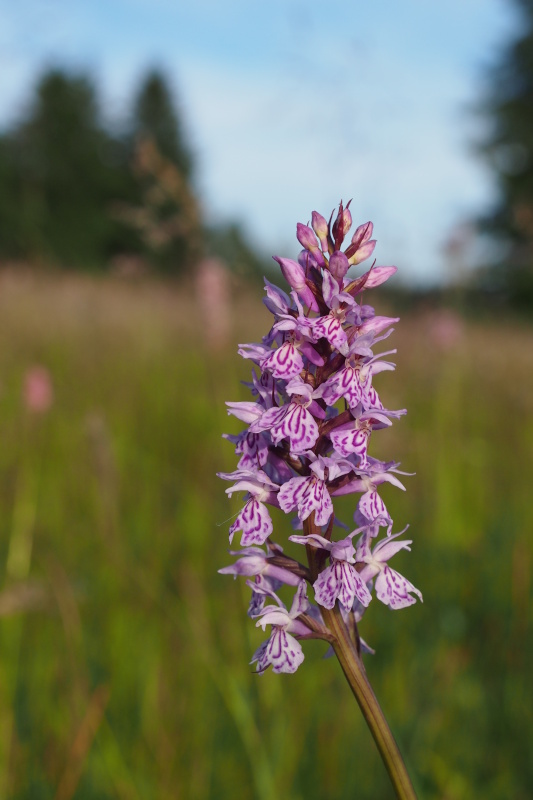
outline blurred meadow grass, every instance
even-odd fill
[[[42,799],[196,800],[233,798],[270,800],[391,798],[389,784],[369,734],[335,660],[323,660],[323,643],[307,643],[305,663],[294,676],[254,675],[248,662],[263,636],[246,617],[247,588],[216,573],[228,561],[227,519],[239,509],[239,497],[228,502],[214,472],[235,469],[236,460],[220,433],[238,431],[241,423],[225,416],[224,399],[246,399],[250,364],[236,357],[236,342],[259,340],[270,320],[257,295],[242,294],[233,304],[230,342],[208,347],[192,290],[165,283],[70,276],[44,277],[6,272],[0,276],[0,556],[5,574],[0,600],[0,797]],[[430,311],[402,319],[390,341],[398,350],[397,371],[375,379],[387,408],[408,408],[408,416],[372,438],[374,456],[398,459],[409,473],[406,494],[385,486],[384,497],[399,528],[409,522],[414,552],[398,556],[397,567],[424,592],[425,603],[394,613],[374,601],[361,626],[361,634],[378,652],[366,660],[368,673],[423,798],[525,800],[533,795],[531,747],[532,668],[531,603],[533,420],[533,328],[518,324],[452,322],[452,336],[443,335]],[[48,368],[54,385],[54,404],[47,413],[31,414],[22,403],[23,376],[34,363]],[[278,513],[275,538],[284,545],[289,527]],[[353,500],[343,500],[343,519],[350,523]],[[371,299],[384,314],[377,291]]]

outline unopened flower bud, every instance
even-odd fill
[[[312,268],[319,271],[319,265],[316,259],[314,254],[305,249],[301,250],[298,256],[298,263],[302,266],[307,277],[309,277],[309,273]]]
[[[349,203],[344,210],[341,202],[338,214],[333,224],[332,231],[336,250],[340,249],[342,243],[352,224],[352,216],[349,210]]]
[[[329,263],[329,269],[334,278],[342,284],[342,281],[350,266],[349,262],[345,254],[341,251],[335,251],[331,257]]]
[[[297,223],[297,238],[301,245],[308,251],[314,255],[316,261],[320,266],[324,266],[324,259],[319,247],[314,233],[312,229],[301,223]]]
[[[312,211],[312,226],[315,233],[320,241],[321,247],[323,252],[328,252],[329,249],[328,244],[328,238],[329,232],[327,220],[322,215],[315,211]]]
[[[352,237],[352,245],[356,248],[354,249],[359,249],[363,244],[369,241],[372,235],[373,231],[373,223],[370,221],[359,226]]]
[[[376,245],[376,241],[370,239],[373,231],[373,226],[372,222],[367,222],[357,228],[352,238],[352,242],[345,252],[348,259],[351,265],[360,263],[368,258],[372,253]]]
[[[306,282],[304,269],[299,263],[291,259],[276,256],[272,257],[279,263],[283,274],[288,283],[294,289],[305,304],[314,311],[318,311],[318,306],[315,297]]]

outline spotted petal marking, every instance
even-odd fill
[[[352,454],[357,454],[360,458],[362,465],[366,462],[367,449],[370,430],[361,430],[353,427],[348,429],[333,430],[330,435],[331,440],[336,451],[345,458]]]
[[[268,444],[265,438],[262,434],[255,434],[246,429],[239,437],[235,450],[236,454],[242,454],[241,458],[238,463],[238,468],[243,469],[253,469],[266,464],[268,457]]]
[[[360,499],[357,507],[359,512],[370,522],[375,522],[381,526],[387,525],[392,526],[392,520],[381,497],[380,497],[375,489],[365,492]]]
[[[341,352],[345,353],[347,342],[347,337],[345,332],[339,319],[331,315],[327,315],[319,318],[314,322],[313,331],[317,338],[324,337],[335,348]]]
[[[242,529],[241,546],[247,546],[255,544],[262,545],[273,531],[273,524],[268,510],[265,505],[253,496],[245,505],[229,529],[229,541],[232,542],[234,533]]]
[[[325,482],[313,475],[306,478],[294,478],[283,485],[278,494],[279,506],[287,513],[296,507],[299,519],[303,521],[315,510],[315,524],[320,525],[327,524],[333,512],[333,505],[328,491]]]
[[[297,640],[283,629],[275,626],[272,631],[270,638],[260,646],[253,656],[251,663],[257,662],[257,672],[262,674],[271,664],[274,673],[294,673],[305,658],[301,646]]]
[[[318,426],[311,413],[300,403],[294,402],[289,404],[287,412],[270,430],[273,441],[277,444],[284,438],[288,438],[290,443],[290,448],[293,453],[298,454],[305,452],[314,446],[318,438],[319,434]]]
[[[363,379],[361,369],[352,367],[348,365],[335,376],[333,376],[326,382],[323,397],[329,405],[334,405],[341,397],[345,398],[349,406],[353,408],[360,402],[363,401],[363,406],[366,408],[365,402],[367,394],[371,384],[371,378],[369,374]]]
[[[372,409],[384,409],[383,405],[375,389],[372,385],[369,385],[366,390],[362,402],[365,410]]]
[[[309,478],[305,477],[296,477],[291,479],[281,486],[278,495],[278,501],[281,508],[285,513],[289,513],[291,511],[298,505],[305,490]]]
[[[333,560],[331,565],[321,572],[314,584],[315,598],[318,603],[326,608],[330,609],[334,607],[337,598],[348,611],[352,608],[355,597],[366,607],[371,602],[371,595],[359,574],[352,565],[344,561]]]
[[[410,593],[416,593],[422,602],[422,593],[399,573],[391,568],[387,565],[382,570],[377,577],[375,583],[376,594],[379,600],[392,609],[398,609],[406,607],[415,603],[417,598],[412,597]]]
[[[286,342],[275,350],[266,358],[261,363],[261,369],[270,371],[274,377],[288,380],[297,375],[301,372],[304,366],[302,356],[296,347],[290,342]]]

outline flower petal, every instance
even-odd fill
[[[268,641],[263,643],[255,653],[250,663],[257,662],[257,672],[262,673],[271,665],[274,673],[294,673],[305,658],[301,646],[297,640],[281,628],[274,628]]]
[[[262,545],[273,531],[273,525],[267,507],[253,496],[243,508],[232,525],[229,530],[230,535],[229,539],[231,544],[235,532],[242,530],[241,545],[246,546],[256,544]]]
[[[410,593],[416,593],[422,602],[423,598],[421,592],[399,573],[387,566],[385,566],[377,577],[375,583],[376,594],[379,600],[393,609],[399,609],[413,604],[417,601]]]

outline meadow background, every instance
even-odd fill
[[[228,562],[227,519],[239,506],[228,502],[214,471],[233,469],[235,459],[221,432],[238,430],[239,423],[226,417],[223,400],[245,398],[249,364],[236,358],[235,343],[259,338],[269,320],[256,289],[234,292],[229,341],[209,348],[194,289],[158,281],[6,272],[0,278],[0,554],[5,571],[0,603],[0,796],[16,798],[261,798],[387,798],[392,794],[369,734],[335,660],[323,660],[323,643],[307,643],[305,664],[294,676],[253,675],[248,662],[262,635],[245,616],[247,589],[215,571]],[[409,415],[372,439],[375,455],[399,459],[412,476],[405,494],[390,488],[385,499],[399,524],[410,522],[414,550],[397,565],[424,592],[424,603],[396,613],[374,602],[360,628],[377,653],[365,659],[369,675],[424,798],[530,798],[533,784],[529,729],[532,702],[531,569],[533,516],[529,480],[533,463],[533,330],[528,324],[499,321],[469,322],[428,310],[406,314],[393,335],[398,372],[379,376],[379,390],[388,408],[408,407]],[[37,363],[49,369],[55,398],[48,412],[31,413],[21,400],[26,369]],[[275,539],[283,541],[287,525],[279,514]]]
[[[409,474],[405,494],[386,484],[383,497],[399,530],[408,523],[413,553],[399,554],[397,567],[423,592],[424,602],[394,613],[375,600],[359,628],[377,654],[365,658],[368,674],[402,750],[421,800],[529,800],[533,795],[531,740],[532,677],[533,423],[533,6],[530,0],[451,0],[447,3],[330,0],[278,0],[251,6],[247,0],[96,0],[90,3],[31,0],[0,4],[0,800],[393,800],[389,781],[339,666],[320,641],[305,642],[305,662],[295,675],[254,675],[249,660],[264,636],[247,617],[248,588],[216,571],[229,563],[228,527],[243,498],[228,500],[215,472],[235,470],[236,459],[222,432],[237,433],[242,424],[226,414],[224,402],[248,399],[249,362],[237,357],[237,343],[261,340],[272,320],[262,304],[262,273],[283,286],[270,255],[298,256],[294,225],[351,197],[354,223],[375,222],[377,264],[398,264],[398,275],[367,297],[378,313],[402,317],[391,339],[398,370],[374,378],[386,408],[408,408],[408,414],[371,438],[371,455],[398,460]],[[275,540],[286,545],[289,521],[275,515]],[[354,498],[340,498],[340,517],[350,522]]]

